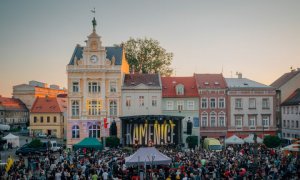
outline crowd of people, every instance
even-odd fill
[[[226,149],[220,152],[210,152],[200,148],[189,150],[183,150],[179,148],[171,147],[157,147],[159,151],[166,155],[172,159],[172,163],[168,165],[144,166],[139,166],[126,167],[124,158],[135,152],[128,149],[120,148],[101,151],[97,151],[89,149],[73,151],[62,150],[56,156],[50,153],[42,157],[34,155],[26,157],[19,157],[19,160],[15,162],[9,172],[3,171],[1,175],[2,179],[27,180],[35,179],[44,180],[48,179],[61,180],[79,180],[84,179],[99,180],[97,179],[108,180],[127,179],[129,180],[142,178],[156,180],[179,180],[226,179],[252,179],[256,180],[265,179],[300,179],[300,166],[299,161],[295,155],[287,155],[279,150],[269,149],[261,145],[251,145],[248,144],[239,146],[227,146]]]

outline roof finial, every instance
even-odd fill
[[[96,12],[95,8],[92,10],[91,11],[94,15],[94,17],[92,21],[93,28],[93,32],[97,31],[95,30],[97,23],[95,18],[95,14]]]

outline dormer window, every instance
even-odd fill
[[[221,84],[220,83],[216,81],[214,84],[217,85]]]
[[[180,84],[179,83],[176,87],[176,95],[184,95],[184,85]]]
[[[209,82],[204,82],[205,85],[209,85]]]

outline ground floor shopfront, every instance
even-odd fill
[[[107,137],[110,135],[109,132],[109,126],[111,119],[107,118],[107,121],[103,119],[101,120],[68,120],[67,127],[67,146],[68,148],[72,148],[74,144],[78,143],[82,140],[88,137],[95,138],[99,140],[100,141],[102,141],[103,137]],[[117,136],[120,137],[120,120],[117,118],[112,119],[115,120],[117,127]]]
[[[31,125],[29,129],[30,129],[30,136],[35,137],[36,137],[40,134],[41,134],[58,138],[63,138],[64,136],[64,127],[60,125],[50,125],[40,126],[42,125],[37,126],[33,126]]]

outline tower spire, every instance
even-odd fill
[[[93,32],[97,31],[96,30],[96,27],[97,23],[95,18],[95,14],[96,12],[95,8],[92,10],[91,11],[94,15],[92,22],[93,28]]]

